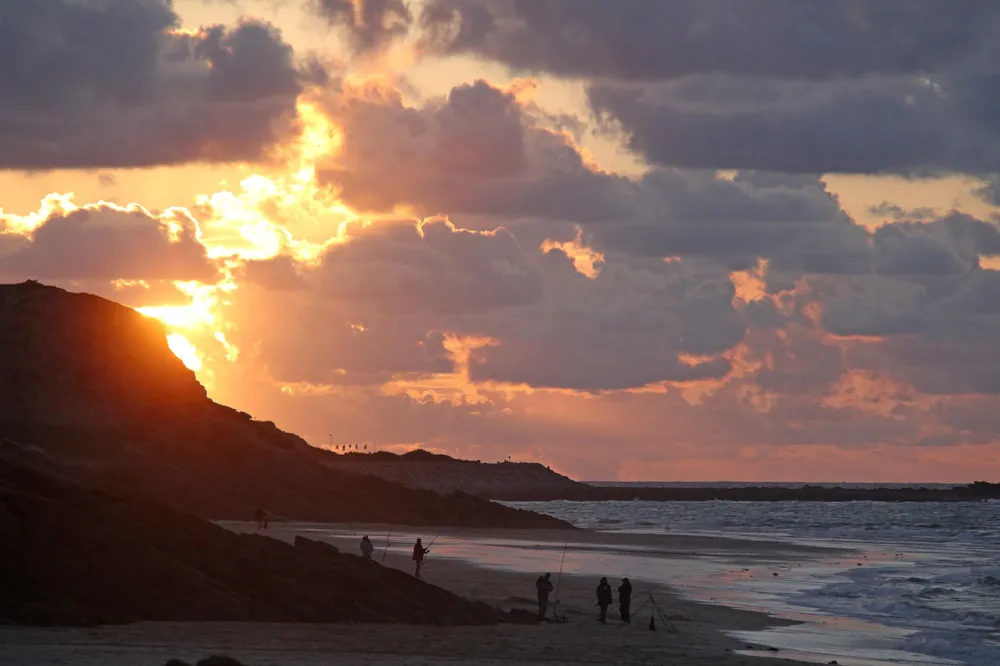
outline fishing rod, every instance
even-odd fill
[[[445,525],[441,527],[439,532],[430,542],[427,547],[429,549],[443,533],[444,530],[447,529],[458,515],[460,509],[456,509],[449,520]]]
[[[553,619],[558,619],[557,614],[558,605],[560,604],[559,592],[564,563],[568,545],[568,538],[565,543],[560,563],[559,572],[557,578],[557,582],[555,590],[555,600],[553,604]]]
[[[382,560],[380,561],[384,562],[386,558],[388,548],[390,543],[392,531],[392,526],[390,525],[383,553]]]

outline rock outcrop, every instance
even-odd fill
[[[208,519],[250,520],[259,506],[278,518],[328,522],[379,522],[399,524],[529,528],[567,527],[555,518],[516,510],[459,492],[445,497],[432,491],[410,489],[385,480],[333,469],[317,462],[322,453],[298,437],[210,400],[192,372],[170,351],[160,324],[124,306],[99,298],[30,282],[16,285],[0,285],[0,457],[51,470],[54,466],[80,484],[121,495],[141,497]]]
[[[485,498],[496,499],[543,494],[565,494],[587,490],[587,486],[557,473],[538,463],[507,462],[491,463],[462,460],[418,450],[403,455],[381,452],[366,455],[351,453],[341,455],[329,453],[319,458],[324,464],[341,470],[375,476],[412,488],[432,490],[441,493],[461,492]]]
[[[181,621],[276,621],[447,624],[490,624],[510,618],[485,604],[471,602],[399,571],[343,553],[325,544],[302,539],[295,545],[257,535],[233,533],[214,524],[153,503],[117,497],[13,464],[0,462],[0,621],[37,625],[82,625],[150,620]]]

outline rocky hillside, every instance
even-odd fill
[[[48,625],[119,623],[141,620],[204,621],[398,622],[424,624],[490,624],[510,618],[483,604],[470,602],[397,570],[339,552],[331,545],[299,538],[295,545],[258,535],[237,534],[200,519],[149,502],[124,499],[89,490],[27,468],[0,461],[0,623]]]
[[[518,511],[465,494],[442,495],[428,490],[415,490],[384,480],[335,469],[317,462],[318,451],[298,437],[211,401],[193,374],[169,351],[162,326],[133,310],[100,298],[30,282],[16,285],[0,285],[0,457],[60,470],[80,484],[120,494],[146,498],[205,518],[247,520],[262,506],[279,518],[332,522],[357,521],[418,525],[440,524],[487,527],[564,527],[565,523],[529,512]]]
[[[324,464],[342,470],[376,476],[412,488],[432,490],[441,493],[460,492],[491,499],[512,499],[525,496],[548,495],[562,496],[586,490],[589,487],[565,477],[538,463],[517,463],[511,462],[489,463],[462,460],[418,450],[402,455],[383,452],[368,455],[351,453],[340,455],[330,453],[321,457]]]

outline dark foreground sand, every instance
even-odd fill
[[[328,625],[212,623],[143,623],[129,626],[76,629],[0,628],[0,664],[14,666],[161,666],[172,657],[192,662],[216,653],[235,657],[249,666],[315,666],[341,664],[437,664],[460,665],[521,664],[658,664],[669,666],[785,666],[791,662],[763,646],[753,646],[759,656],[737,654],[749,646],[723,635],[720,630],[755,630],[783,622],[761,614],[680,600],[667,590],[634,580],[637,593],[633,606],[638,607],[651,589],[678,632],[648,631],[648,607],[629,625],[621,624],[613,611],[606,626],[596,622],[593,600],[593,580],[563,576],[560,593],[566,623],[464,628],[447,628],[388,625]],[[427,580],[470,598],[505,608],[536,609],[532,594],[535,575],[484,569],[450,560],[439,560],[425,572]],[[725,551],[728,543],[656,536],[665,549],[688,552],[697,547],[718,552]],[[410,570],[410,560],[391,553],[384,564]],[[289,539],[295,529],[277,526],[270,534]],[[537,534],[538,540],[561,540],[563,536]],[[771,546],[761,544],[772,558]],[[608,537],[597,535],[590,537],[599,541]]]

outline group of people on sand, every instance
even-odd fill
[[[430,552],[430,547],[425,548],[422,543],[422,539],[418,538],[414,546],[412,554],[412,559],[415,563],[415,577],[421,578],[421,570],[425,555]],[[372,560],[372,556],[374,552],[374,546],[367,534],[362,539],[360,545],[362,556],[365,560]]]
[[[538,620],[545,620],[548,611],[549,595],[554,590],[550,573],[545,573],[537,579],[536,584],[538,607]],[[598,622],[607,623],[607,610],[613,603],[612,589],[606,577],[602,577],[596,589],[597,605],[599,609]],[[631,623],[631,614],[630,610],[632,591],[632,585],[626,576],[618,587],[618,598],[621,620],[625,623]],[[420,578],[424,559],[430,548],[423,545],[421,538],[417,538],[412,551],[412,559],[415,564],[415,577]],[[360,541],[360,550],[363,558],[369,561],[373,559],[374,545],[367,534]],[[257,516],[258,528],[267,526],[267,513],[259,509]]]
[[[537,579],[536,586],[538,605],[538,619],[541,621],[545,619],[547,612],[549,595],[553,589],[551,574],[545,573]],[[597,603],[599,610],[598,620],[602,623],[607,623],[607,610],[613,603],[612,589],[606,577],[602,577],[596,589]],[[632,592],[632,585],[626,576],[618,588],[618,596],[621,619],[625,623],[630,623],[631,619],[630,607]]]

